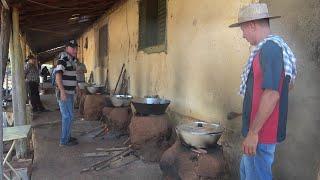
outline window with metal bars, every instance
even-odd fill
[[[148,53],[161,52],[166,51],[166,34],[167,4],[167,0],[140,0],[139,3],[139,50],[142,50]]]

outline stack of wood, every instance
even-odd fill
[[[139,159],[134,155],[134,151],[128,146],[129,147],[111,148],[106,148],[108,149],[102,148],[97,148],[96,150],[100,152],[88,153],[84,153],[83,156],[87,158],[90,157],[99,157],[104,158],[104,159],[92,164],[88,167],[82,170],[81,173],[91,171],[99,171],[103,169],[113,169],[121,167],[129,164]]]

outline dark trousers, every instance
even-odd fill
[[[41,110],[45,109],[44,108],[40,99],[39,90],[39,83],[33,81],[29,81],[28,83],[27,81],[28,95],[29,99],[31,102],[31,106],[32,104],[33,111]]]

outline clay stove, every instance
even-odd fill
[[[120,133],[124,133],[124,134],[128,132],[128,129],[132,115],[131,108],[129,107],[104,107],[103,110],[103,114],[105,118],[107,126],[109,130],[117,131]]]
[[[101,94],[89,94],[85,96],[83,111],[84,117],[87,120],[92,121],[96,121],[100,119],[102,115],[102,110],[107,104],[108,100],[110,101],[108,96]],[[81,107],[80,108],[81,110]]]
[[[132,110],[131,112],[130,104],[132,96],[126,95],[115,95],[110,98],[112,104],[108,106],[103,108],[103,114],[105,118],[106,116],[106,122],[109,130],[112,130],[117,131],[124,134],[128,132],[128,129],[132,115]]]
[[[172,130],[171,126],[169,123],[169,118],[165,111],[171,101],[157,98],[140,98],[132,100],[132,103],[135,109],[135,113],[131,120],[129,127],[130,135],[130,139],[132,146],[141,156],[143,160],[151,162],[159,162],[162,155],[165,150],[170,147],[170,141]]]
[[[194,123],[185,124],[181,125],[176,128],[178,136],[179,137],[173,146],[170,147],[163,155],[160,162],[160,167],[166,179],[190,179],[194,180],[203,179],[223,179],[225,173],[226,167],[225,159],[224,159],[222,147],[216,143],[221,135],[223,130],[221,127],[214,124],[210,124],[202,122],[192,122]]]

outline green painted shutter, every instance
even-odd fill
[[[166,42],[167,10],[167,0],[140,0],[139,3],[139,50],[145,49],[151,47],[157,46],[164,45],[163,47],[165,48]]]
[[[139,3],[139,49],[141,49],[145,48],[146,44],[146,38],[145,40],[146,36],[146,2],[145,0],[141,0]]]
[[[160,45],[164,44],[166,40],[166,27],[167,11],[166,2],[168,0],[158,0],[158,26],[159,30],[158,39],[158,43],[156,44]]]
[[[98,52],[99,52],[98,67],[103,66],[104,66],[105,62],[104,64],[105,57],[109,56],[108,55],[108,28],[107,24],[103,26],[99,29],[99,47]]]

